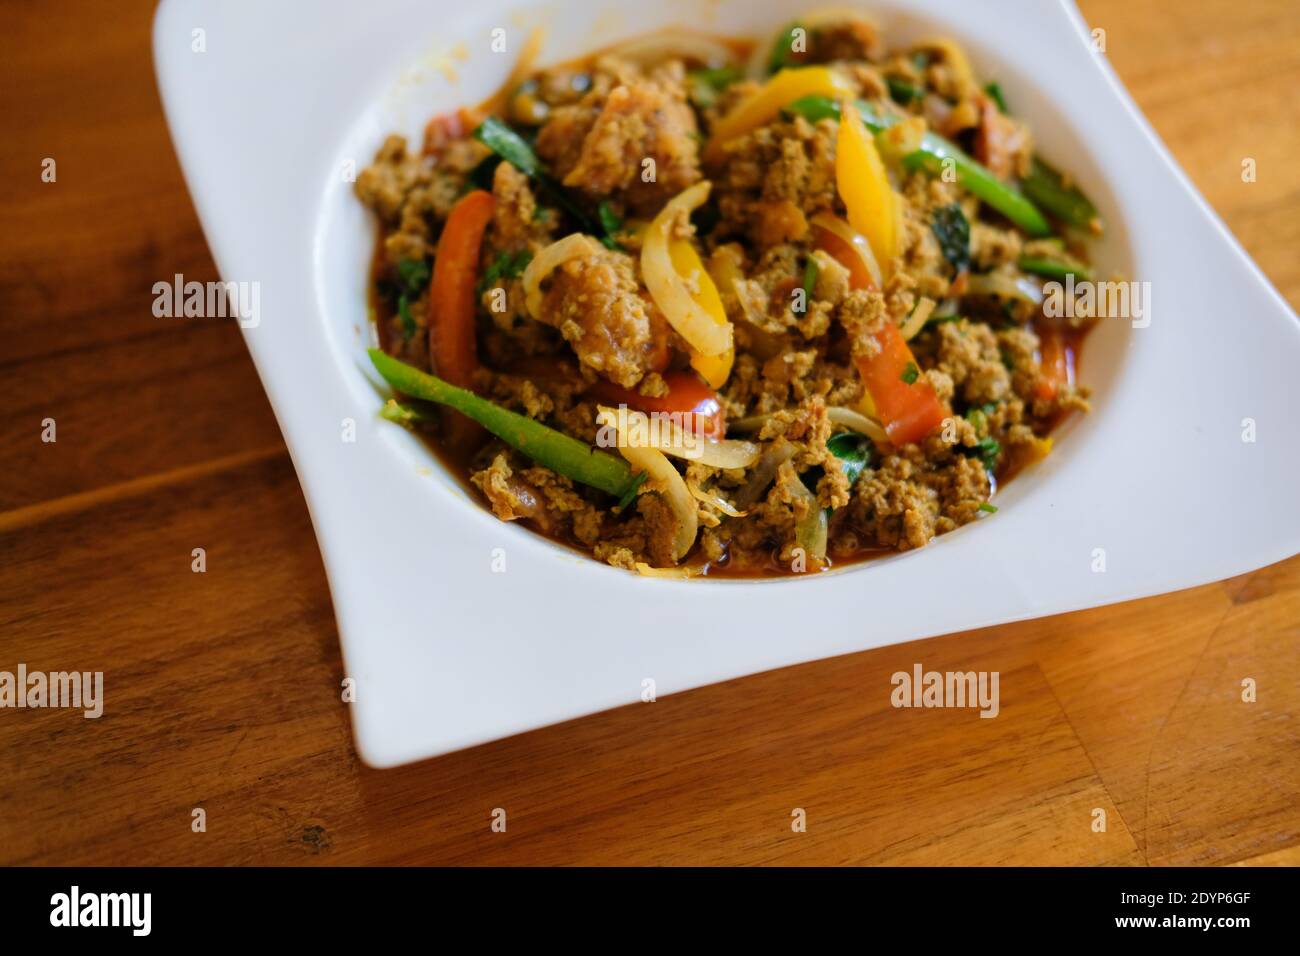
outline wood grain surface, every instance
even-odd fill
[[[108,705],[99,721],[65,710],[0,710],[0,863],[279,864],[305,863],[1300,864],[1300,557],[1232,581],[1140,602],[883,649],[773,672],[610,712],[402,769],[369,771],[352,750],[337,637],[324,573],[296,477],[237,328],[230,322],[154,318],[151,285],[178,272],[201,281],[217,278],[164,128],[151,65],[149,0],[117,3],[109,20],[88,0],[5,6],[0,18],[0,175],[0,670],[104,670]],[[1300,6],[1292,0],[1083,0],[1086,19],[1107,31],[1108,56],[1185,169],[1293,306],[1300,306]],[[893,710],[888,699],[889,675],[922,660],[926,668],[1000,671],[1002,712],[995,721],[957,710]],[[207,573],[191,573],[192,548],[207,549]],[[1242,183],[1241,160],[1257,159],[1258,182]],[[39,440],[44,418],[57,420],[57,444]],[[1241,702],[1241,680],[1257,681],[1258,702]],[[41,182],[41,161],[57,160],[57,183]],[[489,829],[496,807],[508,811],[506,833]],[[792,832],[792,809],[806,810],[807,832]],[[206,811],[206,833],[192,832],[193,809]],[[1092,830],[1096,809],[1106,811],[1106,832]]]

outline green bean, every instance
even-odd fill
[[[582,442],[522,415],[501,407],[466,390],[455,386],[393,358],[378,349],[369,349],[369,356],[376,369],[389,385],[402,394],[449,407],[469,417],[506,443],[538,463],[575,481],[591,486],[628,501],[645,476],[634,475],[630,466],[622,459],[593,448]],[[385,408],[384,417],[404,424],[428,418],[421,410],[394,403],[394,408]]]
[[[1102,224],[1098,212],[1090,200],[1075,185],[1067,185],[1063,176],[1056,170],[1038,158],[1034,156],[1029,174],[1022,182],[1022,189],[1027,196],[1062,222],[1075,227],[1085,229],[1095,234],[1102,232]]]
[[[1087,267],[1080,264],[1042,257],[1024,256],[1019,259],[1018,266],[1022,271],[1052,279],[1064,281],[1068,274],[1073,274],[1078,281],[1091,281],[1093,277],[1091,270]]]

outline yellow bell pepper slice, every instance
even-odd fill
[[[692,298],[718,325],[728,325],[728,320],[718,289],[706,270],[693,245],[685,239],[674,239],[669,242],[669,254],[675,271],[693,284]],[[727,380],[733,365],[735,352],[733,345],[719,355],[707,356],[693,350],[690,357],[690,364],[713,389],[720,389]]]
[[[715,123],[710,140],[704,152],[705,162],[713,162],[720,158],[724,144],[772,121],[786,105],[807,96],[825,96],[836,100],[856,95],[854,88],[845,78],[835,71],[824,66],[783,69],[770,78],[766,83]]]
[[[899,227],[901,205],[890,184],[884,163],[871,136],[867,132],[853,103],[847,99],[843,102],[836,150],[836,176],[839,193],[846,207],[848,221],[853,228],[866,237],[876,259],[886,276],[900,250],[901,234]]]

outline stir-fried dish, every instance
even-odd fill
[[[943,38],[891,49],[870,21],[840,14],[808,17],[761,46],[686,34],[659,35],[539,72],[522,65],[504,90],[485,104],[432,119],[420,149],[390,135],[355,187],[381,223],[371,300],[380,344],[370,358],[397,395],[381,414],[422,434],[493,512],[618,567],[654,574],[772,575],[810,572],[887,552],[922,547],[936,535],[993,515],[996,486],[1052,450],[1050,432],[1065,414],[1088,407],[1074,370],[1086,320],[1048,317],[1044,284],[1089,281],[1085,241],[1102,230],[1095,208],[1070,180],[1036,155],[1031,131],[1014,114],[1014,98],[974,75],[960,46]]]

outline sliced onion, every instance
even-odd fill
[[[688,566],[683,566],[668,568],[656,568],[644,562],[636,562],[634,566],[638,573],[643,576],[656,578],[682,580],[696,576],[700,573],[700,569]]]
[[[866,238],[850,226],[848,222],[827,212],[822,212],[813,216],[809,221],[812,226],[821,229],[839,239],[861,263],[877,289],[883,289],[882,272]]]
[[[905,341],[909,341],[917,335],[924,327],[935,308],[936,304],[933,300],[927,297],[922,297],[916,304],[911,314],[899,331]]]
[[[863,434],[876,445],[885,445],[890,443],[885,429],[876,421],[856,410],[841,406],[827,407],[827,417],[832,423]]]
[[[695,432],[688,431],[669,418],[652,419],[643,412],[633,409],[598,406],[597,423],[615,429],[619,436],[620,448],[624,445],[657,449],[666,454],[721,469],[747,468],[759,458],[760,448],[748,441],[709,439]]]
[[[706,265],[707,271],[725,304],[729,300],[734,301],[739,311],[734,317],[748,334],[750,351],[764,361],[785,350],[785,341],[783,336],[773,333],[762,327],[766,319],[766,312],[757,306],[739,284],[745,281],[745,277],[734,257],[723,247],[718,247],[711,255]]]
[[[713,492],[701,489],[692,482],[688,481],[686,486],[695,499],[711,506],[729,517],[738,518],[746,516],[748,512],[739,510],[722,497]]]
[[[806,554],[819,564],[825,561],[828,532],[828,518],[825,509],[819,506],[815,496],[807,487],[801,479],[797,477],[792,486],[793,494],[805,502],[808,510],[804,517],[797,521],[795,530],[796,541]]]
[[[709,37],[688,34],[664,32],[630,40],[611,49],[608,54],[645,66],[651,66],[669,59],[687,60],[708,68],[724,67],[735,59],[734,51],[723,42]]]
[[[681,475],[663,453],[654,448],[625,446],[620,439],[619,451],[634,469],[645,472],[649,479],[665,497],[677,520],[674,541],[674,560],[679,561],[689,552],[694,543],[698,530],[698,508]]]
[[[674,542],[674,560],[680,561],[692,547],[698,531],[698,509],[681,475],[659,449],[631,444],[619,427],[620,423],[618,414],[607,408],[600,408],[597,418],[599,422],[616,430],[620,453],[636,469],[643,472],[665,497],[677,520]]]
[[[769,445],[763,453],[746,483],[736,495],[735,504],[739,509],[747,509],[763,496],[774,479],[781,465],[794,456],[796,450],[793,444],[783,439]]]
[[[748,441],[704,439],[702,443],[702,450],[694,460],[711,467],[726,469],[747,468],[759,458],[760,450],[758,446]]]
[[[534,318],[541,318],[542,300],[541,284],[557,267],[572,259],[592,257],[600,253],[600,248],[594,240],[580,233],[574,233],[555,242],[543,249],[530,261],[523,274],[522,279],[525,295],[525,304],[528,311]]]
[[[642,277],[655,303],[671,325],[695,352],[707,356],[721,355],[733,346],[733,330],[730,322],[719,323],[696,299],[685,278],[679,274],[674,266],[669,246],[673,224],[679,214],[687,215],[706,201],[712,185],[706,180],[686,189],[668,202],[651,224],[645,235],[641,255]]]
[[[993,272],[971,275],[968,282],[966,294],[989,295],[1006,299],[1023,301],[1033,305],[1041,305],[1043,301],[1042,289],[1038,284],[1024,277],[1015,277],[1004,272]]]

